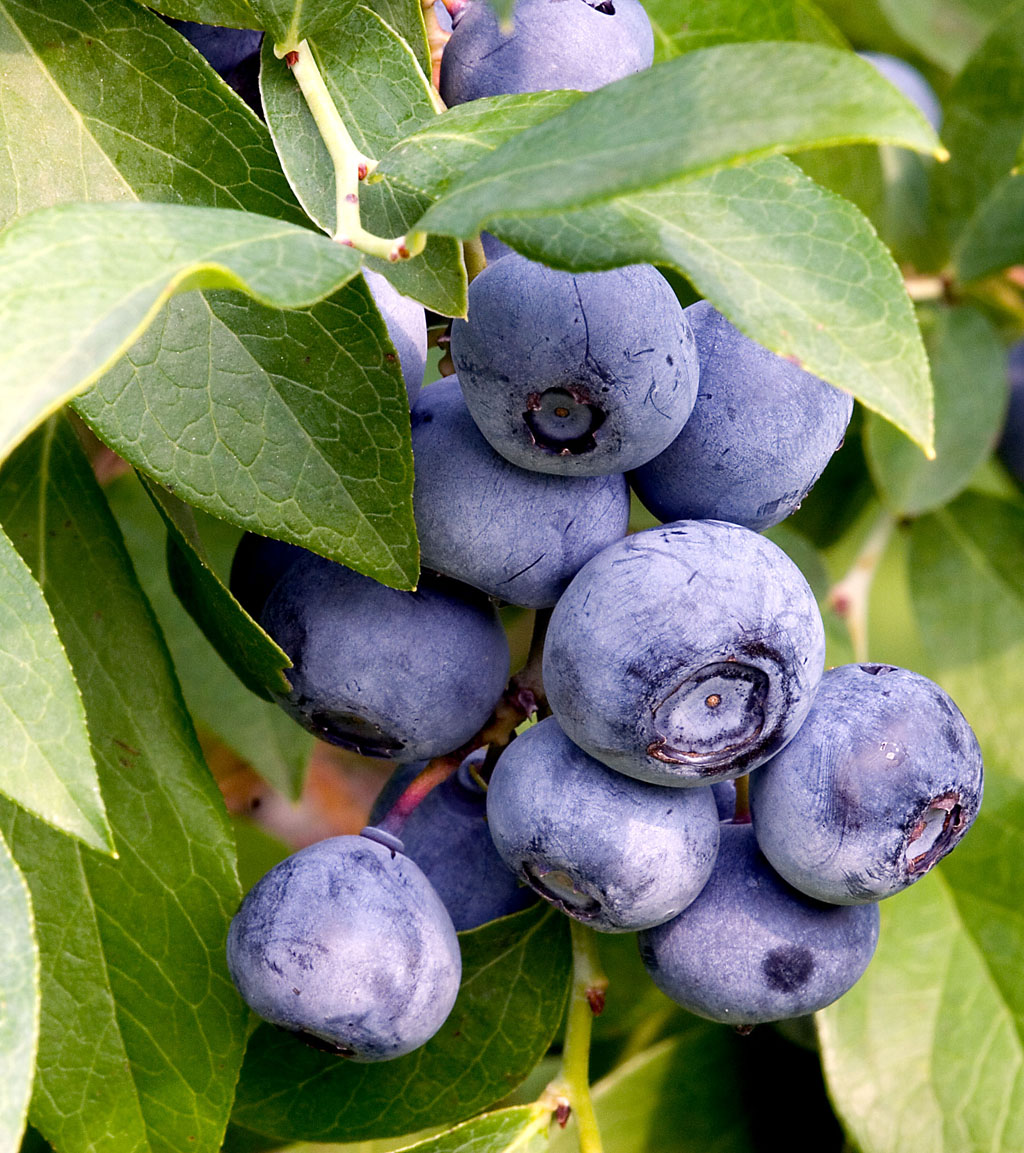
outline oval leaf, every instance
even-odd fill
[[[138,204],[59,205],[16,220],[0,237],[0,328],[9,335],[0,352],[0,457],[7,454],[32,428],[99,377],[136,340],[173,294],[199,288],[230,287],[279,307],[301,307],[329,295],[358,272],[360,256],[300,227],[248,213],[181,206]]]
[[[92,755],[81,696],[42,591],[6,535],[0,532],[0,746],[4,754],[0,791],[49,824],[104,853],[113,854],[114,848]]]
[[[69,1153],[124,1153],[128,1150],[219,1151],[245,1041],[246,1011],[228,976],[224,952],[227,926],[240,898],[232,837],[223,801],[201,756],[169,659],[93,474],[68,423],[55,418],[24,444],[7,463],[0,479],[0,520],[42,586],[81,690],[118,860],[97,855],[5,802],[0,802],[0,825],[32,891],[42,967],[42,1023],[31,1122],[54,1146]]]
[[[5,927],[0,939],[0,1110],[0,1148],[14,1151],[21,1146],[34,1078],[40,1012],[39,961],[34,932],[34,919],[29,889],[7,846],[0,836],[0,922]]]
[[[421,1049],[390,1062],[358,1065],[312,1050],[290,1035],[262,1024],[251,1040],[238,1090],[234,1119],[240,1126],[284,1139],[351,1141],[395,1135],[467,1118],[507,1094],[540,1060],[560,1026],[571,975],[571,951],[567,919],[549,908],[537,907],[460,935],[464,974],[457,1002],[441,1031]]]
[[[772,153],[855,142],[891,143],[939,155],[943,149],[922,114],[869,64],[849,52],[802,43],[728,44],[698,50],[589,93],[569,110],[515,138],[472,168],[463,180],[425,214],[416,228],[469,239],[495,219],[558,213]]]

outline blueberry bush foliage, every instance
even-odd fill
[[[643,976],[629,938],[600,941],[610,987],[588,1051],[594,1103],[606,1149],[753,1152],[778,1139],[823,1150],[1019,1151],[1024,1145],[1024,769],[1024,497],[993,454],[1006,408],[1006,351],[1024,326],[1024,5],[994,0],[647,0],[656,38],[656,66],[601,90],[493,97],[446,112],[434,93],[424,14],[413,0],[0,0],[0,917],[0,1150],[242,1152],[321,1142],[364,1150],[572,1150],[576,1121],[560,1128],[544,1088],[557,1074],[574,966],[565,920],[537,907],[462,935],[464,981],[453,1016],[426,1048],[392,1062],[358,1066],[306,1047],[252,1018],[226,975],[225,932],[258,857],[278,851],[228,812],[203,754],[229,748],[287,797],[299,795],[312,741],[267,700],[285,682],[286,658],[226,591],[230,551],[244,528],[302,545],[401,589],[418,579],[408,407],[395,353],[358,269],[364,261],[435,313],[437,329],[466,310],[467,273],[481,228],[555,268],[583,271],[647,261],[666,271],[683,302],[705,296],[746,333],[849,392],[860,402],[845,444],[802,509],[773,534],[808,575],[825,611],[832,665],[856,658],[904,664],[934,677],[954,696],[980,737],[989,774],[985,807],[966,843],[923,882],[885,904],[879,951],[856,988],[813,1020],[741,1036],[676,1009]],[[358,150],[378,163],[360,193],[361,224],[379,243],[336,244],[339,199],[327,138],[286,57],[299,50],[318,65],[320,111],[340,115]],[[264,123],[160,15],[265,31],[260,78]],[[923,70],[943,102],[942,142],[916,108],[853,51],[894,52]],[[416,254],[391,262],[391,237]]]

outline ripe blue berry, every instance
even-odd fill
[[[710,879],[698,898],[674,920],[639,934],[642,961],[657,986],[674,1001],[706,1019],[742,1026],[806,1015],[834,1002],[860,978],[875,950],[879,923],[878,906],[839,907],[819,903],[794,890],[773,871],[758,849],[751,825],[722,823],[719,855]]]
[[[768,861],[791,885],[820,900],[840,904],[878,901],[919,880],[958,843],[976,817],[982,798],[983,776],[981,750],[970,726],[945,691],[926,677],[894,666],[850,664],[826,672],[808,717],[792,742],[750,777],[750,807],[757,839]]]

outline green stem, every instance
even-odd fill
[[[307,41],[303,40],[295,47],[286,49],[279,45],[275,47],[275,54],[284,57],[296,80],[331,158],[335,174],[336,218],[333,237],[338,243],[353,247],[370,255],[393,261],[410,258],[421,253],[427,239],[421,232],[413,239],[409,237],[381,238],[362,228],[359,198],[360,183],[375,167],[376,161],[362,154],[353,141],[328,89]]]
[[[573,979],[560,1074],[551,1089],[554,1095],[567,1103],[576,1121],[580,1153],[602,1153],[602,1142],[590,1093],[589,1076],[589,1061],[593,1016],[603,1002],[607,981],[601,969],[593,931],[572,918],[570,922],[573,948]]]
[[[889,512],[883,511],[869,533],[849,570],[831,589],[828,600],[831,607],[844,621],[851,639],[855,663],[865,663],[868,659],[868,614],[871,586],[895,526],[895,520]]]

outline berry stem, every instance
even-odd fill
[[[560,1075],[549,1089],[549,1094],[569,1109],[576,1122],[580,1153],[602,1153],[602,1142],[590,1092],[589,1077],[589,1062],[593,1017],[603,1004],[607,980],[601,969],[594,932],[576,920],[570,919],[573,950],[573,976]],[[556,1111],[560,1117],[568,1117],[564,1107]]]
[[[422,252],[427,238],[420,232],[414,241],[411,237],[381,238],[362,228],[359,198],[360,181],[373,171],[377,161],[362,154],[356,146],[330,94],[308,42],[303,40],[293,47],[275,45],[275,55],[284,58],[296,80],[331,158],[335,172],[336,214],[334,240],[370,255],[393,261],[410,258]]]
[[[835,613],[843,619],[852,642],[854,662],[863,663],[869,659],[868,632],[868,613],[871,587],[879,565],[884,555],[895,526],[895,519],[884,510],[869,533],[849,570],[830,590],[828,603]]]
[[[436,92],[439,88],[439,78],[441,59],[444,48],[451,34],[440,27],[436,13],[434,0],[421,0],[431,64],[431,83]],[[443,110],[443,103],[438,110]]]
[[[735,780],[735,801],[733,823],[750,823],[749,794],[749,778],[747,774]]]

